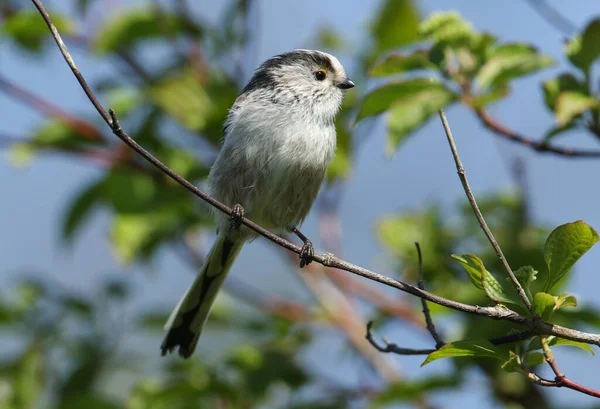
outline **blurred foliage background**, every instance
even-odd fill
[[[418,360],[407,360],[405,373],[395,364],[403,358],[378,353],[365,339],[366,321],[375,320],[377,332],[405,327],[429,348],[419,302],[338,271],[327,270],[313,264],[299,272],[296,257],[274,248],[261,263],[283,259],[287,285],[303,289],[296,298],[267,291],[251,277],[230,277],[204,332],[212,335],[190,360],[158,357],[161,329],[175,298],[157,308],[123,312],[136,293],[126,275],[105,275],[93,293],[77,291],[47,275],[22,273],[3,290],[0,302],[0,328],[7,350],[0,362],[0,409],[57,408],[141,409],[210,408],[325,408],[446,407],[444,396],[456,390],[466,394],[474,377],[485,407],[518,408],[559,408],[549,392],[485,359],[461,358],[418,374]],[[351,44],[332,26],[324,26],[303,45],[338,54],[358,87],[347,95],[338,122],[338,149],[314,212],[318,214],[321,248],[341,254],[340,201],[359,159],[362,144],[383,120],[386,127],[386,156],[401,155],[406,140],[435,116],[438,109],[453,106],[472,113],[490,133],[521,142],[521,149],[567,156],[600,156],[595,150],[569,151],[573,131],[597,142],[600,137],[600,105],[594,65],[600,55],[600,19],[591,15],[587,24],[565,38],[563,71],[540,82],[544,104],[554,117],[545,134],[530,140],[495,120],[487,110],[510,95],[517,80],[556,64],[556,60],[526,41],[509,42],[478,28],[455,12],[423,13],[417,0],[380,0],[357,44]],[[113,2],[100,0],[75,0],[54,8],[51,1],[46,6],[77,60],[82,55],[113,67],[95,78],[91,85],[106,106],[114,108],[128,133],[169,166],[195,184],[202,185],[218,149],[227,112],[255,65],[261,23],[254,0],[227,0],[215,21],[200,18],[192,1]],[[197,199],[144,162],[114,137],[91,111],[68,112],[0,72],[0,92],[42,114],[44,118],[20,138],[1,133],[0,142],[10,167],[27,168],[41,155],[60,154],[65,161],[73,157],[101,170],[64,203],[63,216],[57,226],[63,244],[74,245],[95,213],[108,214],[106,235],[116,259],[125,266],[137,265],[150,269],[160,251],[172,252],[192,273],[201,263],[213,229],[207,210]],[[503,271],[466,203],[446,209],[431,201],[418,210],[382,215],[375,227],[378,242],[389,257],[385,268],[374,268],[411,283],[418,279],[414,241],[423,247],[426,288],[436,294],[471,304],[488,305],[485,295],[471,285],[460,264],[450,258],[452,253],[476,253],[491,271]],[[537,222],[531,212],[525,165],[510,160],[513,188],[479,196],[481,208],[513,267],[530,265],[544,275],[543,244],[553,226]],[[35,7],[25,1],[3,0],[0,4],[0,40],[34,64],[56,49]],[[515,327],[430,306],[447,339],[490,338],[508,333]],[[555,315],[554,322],[598,332],[600,325],[598,306],[584,305]],[[315,363],[319,355],[338,355],[360,374],[352,383],[342,374],[321,371]],[[367,234],[358,233],[358,240],[372,240]],[[0,231],[7,241],[11,232]]]

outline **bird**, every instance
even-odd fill
[[[311,241],[298,229],[304,220],[317,196],[335,151],[336,143],[335,118],[341,106],[345,91],[355,86],[336,57],[322,51],[298,49],[272,57],[258,67],[229,110],[225,123],[221,148],[208,176],[208,193],[232,209],[231,215],[212,210],[218,232],[215,241],[194,281],[169,317],[164,327],[167,332],[161,345],[161,355],[165,356],[176,349],[181,357],[188,358],[193,354],[215,298],[243,245],[256,237],[256,233],[240,223],[244,216],[275,233],[294,233],[303,243],[300,259],[300,268],[311,262],[314,251]]]

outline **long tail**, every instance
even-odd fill
[[[161,352],[163,356],[177,348],[180,356],[187,358],[193,353],[204,325],[207,319],[216,296],[226,277],[235,259],[239,253],[244,243],[243,241],[233,241],[220,234],[212,247],[196,279],[171,314],[165,326],[167,333],[161,346]]]

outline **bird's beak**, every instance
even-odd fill
[[[353,81],[348,78],[345,79],[337,84],[337,87],[341,89],[349,89],[354,87],[355,85]]]

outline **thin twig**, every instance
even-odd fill
[[[441,297],[389,277],[371,271],[338,258],[331,254],[315,254],[312,260],[327,267],[337,268],[388,286],[451,309],[494,319],[505,320],[526,326],[534,335],[553,335],[558,337],[600,346],[600,334],[588,333],[548,323],[538,319],[534,320],[523,316],[503,306],[484,307],[469,305]],[[39,0],[32,0],[40,12],[50,29],[66,61],[82,86],[88,97],[105,121],[122,141],[168,176],[192,193],[222,212],[231,215],[231,209],[207,194],[166,166],[129,137],[121,128],[113,112],[112,119],[99,103],[74,64],[70,56],[48,14]],[[270,232],[245,217],[241,222],[247,227],[283,248],[299,255],[301,248],[285,239]]]
[[[467,179],[465,170],[460,159],[451,130],[443,110],[439,110],[439,114],[456,165],[458,175],[460,179],[469,202],[478,221],[482,229],[503,265],[512,282],[524,304],[530,312],[532,310],[532,305],[523,288],[515,276],[500,247],[488,226],[477,204]]]
[[[600,158],[600,151],[596,150],[580,150],[569,148],[562,148],[554,146],[544,142],[539,142],[525,136],[521,135],[505,126],[494,118],[485,110],[479,108],[473,110],[485,127],[492,131],[497,135],[508,139],[512,141],[528,147],[539,153],[550,153],[565,157],[566,158]]]
[[[380,345],[374,338],[372,334],[372,328],[373,322],[369,321],[366,326],[367,330],[365,337],[369,343],[379,351],[385,353],[392,353],[400,355],[428,355],[436,351],[436,349],[416,349],[399,347],[399,346],[393,343],[390,343],[387,339],[383,339],[385,346]]]
[[[533,10],[545,20],[545,21],[563,34],[569,37],[573,35],[577,30],[577,26],[572,21],[568,19],[555,8],[553,7],[544,0],[525,0]]]
[[[427,303],[424,299],[420,299],[421,301],[423,313],[425,318],[426,324],[427,329],[436,343],[436,348],[439,348],[445,344],[437,332],[430,313]],[[421,248],[419,243],[415,241],[415,244],[418,256],[419,276],[418,283],[417,285],[419,289],[424,290],[423,269],[423,260]]]

